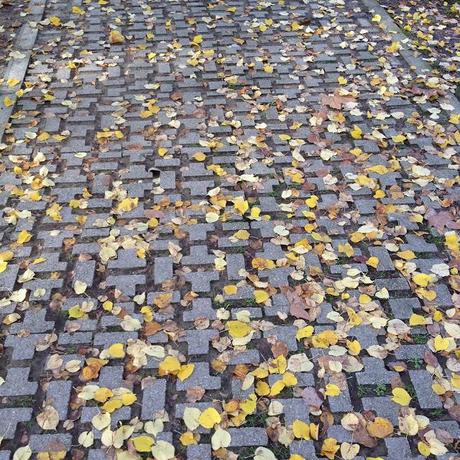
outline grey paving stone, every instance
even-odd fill
[[[49,383],[49,385],[46,394],[46,398],[57,411],[59,415],[59,418],[61,421],[66,419],[67,415],[70,398],[72,387],[72,383],[69,381],[53,381]]]
[[[165,281],[172,278],[173,274],[173,260],[169,257],[156,257],[154,264],[154,280],[155,284],[160,284]]]
[[[431,375],[427,371],[423,370],[410,370],[409,373],[410,378],[415,390],[419,404],[422,409],[432,409],[442,407],[442,402],[438,395],[435,394],[432,388],[433,379]]]
[[[211,445],[207,444],[201,444],[197,445],[191,445],[187,447],[187,457],[191,460],[208,460],[212,458],[211,449]]]
[[[141,419],[148,420],[152,419],[153,415],[158,412],[165,409],[166,397],[166,380],[160,379],[153,382],[152,384],[145,386],[143,393]]]
[[[15,435],[17,424],[21,422],[26,422],[30,420],[32,416],[32,408],[4,408],[0,410],[0,428],[2,435],[5,439],[13,439]]]
[[[29,445],[32,451],[33,452],[57,452],[65,450],[69,450],[72,444],[72,438],[70,434],[34,434],[30,436]]]
[[[385,367],[385,363],[383,361],[376,358],[363,358],[362,362],[364,367],[362,371],[355,374],[357,380],[359,384],[369,384],[390,383],[392,379],[396,377],[397,373],[392,371],[388,371]]]
[[[237,447],[258,445],[263,446],[267,445],[268,441],[267,434],[265,428],[259,428],[253,427],[249,428],[245,428],[229,428],[228,431],[231,437],[231,442],[230,447]]]
[[[209,374],[210,370],[209,368],[209,364],[205,362],[195,363],[195,367],[191,376],[187,379],[183,381],[178,380],[176,383],[176,387],[177,391],[184,391],[192,387],[196,386],[200,386],[208,390],[215,390],[220,389],[221,385],[221,377],[214,377]]]
[[[398,422],[398,417],[399,409],[397,405],[391,399],[391,397],[365,397],[361,399],[364,410],[371,410],[375,412],[378,416],[388,418],[395,426]]]

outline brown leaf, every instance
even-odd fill
[[[160,331],[162,328],[162,326],[158,323],[154,321],[152,321],[144,324],[144,331],[143,331],[145,336],[148,337],[153,335]]]
[[[371,448],[375,447],[377,445],[378,441],[377,439],[370,436],[366,429],[366,426],[361,423],[360,424],[357,429],[353,432],[352,437],[353,441],[363,445],[364,446]]]
[[[205,393],[205,389],[202,387],[198,386],[194,386],[187,389],[186,394],[188,403],[189,402],[194,403],[202,399]]]
[[[382,417],[375,417],[374,421],[368,422],[367,427],[368,432],[371,436],[382,439],[389,436],[393,433],[393,426],[391,422],[387,419]]]
[[[320,313],[320,305],[311,298],[312,295],[319,294],[321,289],[318,284],[314,282],[310,282],[295,287],[294,289],[290,287],[282,287],[281,290],[286,296],[290,305],[290,313],[297,318],[304,319],[308,321],[315,321]]]
[[[284,342],[280,340],[276,340],[272,345],[271,350],[273,354],[274,357],[276,358],[281,355],[286,357],[287,356],[289,351],[288,346]]]
[[[301,395],[307,405],[316,409],[316,410],[320,408],[323,403],[323,399],[321,394],[313,387],[307,387],[302,391]]]
[[[458,422],[460,422],[460,405],[455,405],[448,409],[448,411],[449,415]]]
[[[329,106],[329,107],[337,110],[341,110],[343,104],[356,100],[352,97],[341,96],[337,94],[332,94],[334,95],[324,95],[321,97],[321,101],[323,105]]]
[[[454,216],[448,211],[443,211],[437,212],[433,209],[430,209],[426,212],[425,216],[431,226],[435,227],[439,232],[444,232],[445,227],[452,229],[460,229],[460,222],[454,220]]]

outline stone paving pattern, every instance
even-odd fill
[[[416,75],[399,55],[397,46],[360,1],[168,1],[105,0],[84,2],[48,1],[21,94],[3,138],[0,172],[1,230],[0,316],[2,323],[0,406],[0,459],[6,459],[23,446],[42,459],[138,458],[129,436],[150,435],[163,450],[154,458],[306,458],[333,458],[323,442],[332,439],[344,447],[360,444],[360,452],[347,458],[421,458],[420,442],[441,459],[458,458],[460,367],[457,345],[460,300],[459,259],[459,115],[443,98],[450,88],[441,78]],[[222,449],[211,448],[212,431],[200,426],[192,432],[194,443],[186,442],[184,413],[215,407],[232,441]],[[387,418],[395,428],[391,436],[363,440],[342,421],[348,413]],[[177,357],[182,365],[194,364],[193,372],[183,380],[160,369],[165,356]],[[306,440],[292,435],[291,426],[298,420],[318,425],[319,433]],[[404,388],[411,397],[409,409],[391,400],[394,388]],[[415,432],[407,436],[400,423],[411,411],[419,417]],[[252,330],[237,338],[231,334],[231,320]],[[123,398],[122,408],[100,408],[114,394]],[[296,381],[290,385],[281,367],[285,356]],[[97,430],[94,416],[110,412],[109,423]],[[250,374],[270,362],[270,375],[265,379]],[[110,30],[121,32],[124,43],[110,43]],[[282,381],[282,392],[263,393],[265,381],[270,389]],[[340,395],[326,395],[327,387],[339,387]],[[94,400],[97,387],[111,393]],[[121,355],[111,346],[122,343]]]

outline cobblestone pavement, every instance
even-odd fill
[[[418,55],[432,64],[435,69],[448,81],[455,86],[460,86],[460,3],[452,0],[447,1],[435,0],[409,0],[403,3],[395,0],[379,0],[379,3],[383,6],[410,39],[408,43]]]
[[[279,1],[167,1],[106,0],[78,2],[48,0],[24,84],[1,144],[0,189],[1,204],[0,311],[2,339],[0,381],[0,459],[39,460],[118,458],[247,459],[458,458],[460,367],[459,191],[460,111],[449,94],[452,85],[436,75],[419,75],[401,58],[402,44],[385,30],[384,21],[359,0]]]
[[[2,0],[0,3],[0,41],[1,45],[0,50],[0,76],[4,75],[9,58],[9,53],[14,43],[19,28],[27,15],[27,2],[22,3],[18,2],[17,3]],[[21,16],[21,12],[25,12],[24,16]]]

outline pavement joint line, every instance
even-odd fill
[[[406,36],[384,8],[378,4],[377,0],[361,0],[370,13],[374,13],[381,16],[381,22],[385,27],[394,37],[402,45],[399,53],[409,66],[421,74],[432,72],[433,70],[432,66],[422,59],[416,56],[412,50],[407,46],[407,42],[412,40]],[[460,101],[454,93],[447,93],[444,100],[452,105],[459,114],[460,112]]]
[[[37,23],[42,20],[46,6],[46,0],[32,0],[30,4],[30,9],[32,13],[28,16],[27,21],[22,26],[16,38],[13,52],[17,52],[21,53],[21,57],[11,59],[6,70],[4,75],[0,77],[3,78],[4,83],[0,88],[0,96],[2,100],[0,107],[0,145],[7,125],[15,107],[17,99],[16,93],[17,89],[22,87],[25,78],[32,54],[32,50],[35,44],[38,34],[38,24],[35,28],[30,25],[30,21]],[[20,81],[18,87],[10,88],[6,83],[9,79],[15,79]],[[3,99],[8,96],[13,103],[8,107],[4,106]]]

